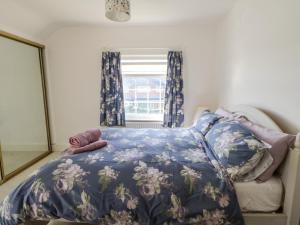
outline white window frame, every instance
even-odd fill
[[[121,67],[123,82],[128,77],[145,77],[149,76],[153,77],[157,76],[158,77],[164,77],[166,80],[167,70],[167,56],[168,50],[164,49],[129,49],[131,50],[121,51]],[[124,71],[122,68],[127,65],[134,65],[132,64],[139,65],[161,65],[166,68],[162,71],[152,71],[151,73],[131,71]],[[157,122],[161,123],[163,121],[163,117],[159,120],[155,119],[126,119],[126,122]],[[159,107],[163,115],[163,107],[161,104],[161,100],[158,100]],[[163,88],[158,88],[159,91],[161,95],[160,98],[164,97],[164,90],[162,93],[160,90]],[[125,90],[123,86],[124,96],[124,102],[125,100]],[[146,101],[148,103],[149,101],[149,95]]]

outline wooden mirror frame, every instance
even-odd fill
[[[2,37],[28,45],[37,48],[39,52],[39,56],[41,75],[42,86],[43,98],[44,109],[45,119],[47,138],[48,151],[45,152],[21,166],[12,172],[5,174],[1,149],[1,142],[0,145],[0,171],[1,175],[0,180],[0,185],[4,183],[13,177],[47,156],[52,152],[51,138],[50,127],[49,116],[47,98],[47,91],[45,73],[44,61],[45,55],[45,46],[43,45],[29,40],[15,35],[4,31],[0,30],[0,37]]]

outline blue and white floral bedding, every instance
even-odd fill
[[[20,224],[27,220],[46,220],[62,218],[72,221],[84,222],[103,225],[202,225],[243,225],[244,223],[234,189],[224,169],[220,168],[219,164],[208,147],[201,133],[193,128],[183,129],[123,129],[112,128],[103,130],[102,138],[108,140],[109,145],[100,150],[74,155],[64,156],[47,164],[33,174],[13,191],[0,205],[0,225],[15,225]]]

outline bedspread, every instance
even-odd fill
[[[220,169],[210,150],[201,134],[192,128],[164,129],[134,129],[108,128],[103,131],[102,138],[108,141],[108,145],[100,150],[74,155],[63,156],[46,164],[28,178],[13,191],[0,205],[0,225],[17,225],[22,223],[26,220],[47,220],[61,218],[73,221],[104,225],[177,225],[194,224],[217,225],[222,224],[243,225],[244,223],[234,189],[224,170]]]

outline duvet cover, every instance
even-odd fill
[[[169,129],[132,129],[111,128],[103,130],[102,138],[108,141],[108,145],[104,148],[91,152],[74,155],[66,155],[48,163],[33,174],[15,189],[0,205],[0,225],[16,225],[21,224],[26,220],[48,220],[60,218],[72,221],[103,225],[222,225],[243,225],[244,223],[233,186],[225,171],[214,157],[201,133],[193,128]]]

